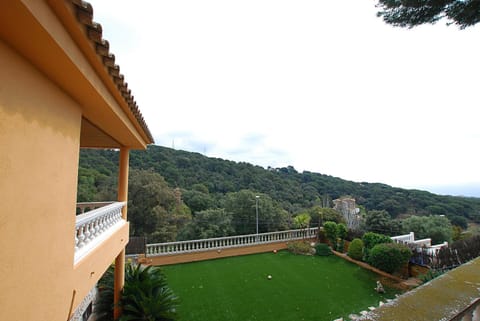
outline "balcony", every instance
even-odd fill
[[[79,262],[97,247],[107,240],[122,228],[127,223],[122,217],[122,209],[125,205],[125,202],[94,202],[90,203],[77,203],[77,208],[81,214],[76,216],[75,244],[74,265]]]

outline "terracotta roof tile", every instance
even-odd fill
[[[77,21],[84,26],[87,36],[93,44],[97,54],[110,75],[117,88],[128,105],[130,110],[153,144],[154,140],[152,135],[135,101],[130,89],[128,89],[128,84],[125,82],[124,77],[120,72],[120,67],[115,64],[115,55],[109,52],[109,43],[102,38],[102,27],[100,24],[93,21],[93,8],[91,4],[82,0],[69,0],[74,7],[76,14]]]

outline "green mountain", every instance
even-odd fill
[[[171,188],[180,188],[184,202],[193,212],[206,209],[205,207],[220,208],[226,194],[246,189],[267,195],[289,213],[294,214],[316,205],[325,205],[330,200],[347,195],[353,197],[367,210],[386,210],[394,217],[403,214],[461,216],[476,221],[480,221],[480,199],[450,196],[441,196],[426,191],[397,188],[378,183],[354,182],[331,176],[307,171],[300,173],[291,166],[280,168],[265,168],[246,163],[207,157],[201,154],[152,145],[145,151],[131,151],[130,164],[132,169],[150,170],[161,175]],[[91,150],[87,149],[80,152],[79,188],[78,201],[98,200],[103,197],[114,197],[115,191],[111,189],[112,182],[116,180],[118,159],[118,152],[113,150]],[[209,195],[208,201],[204,200],[204,204],[198,204],[198,196],[205,193]]]

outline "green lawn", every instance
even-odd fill
[[[379,301],[395,296],[395,290],[386,288],[387,292],[384,296],[374,291],[378,276],[372,272],[368,271],[334,256],[324,257],[294,255],[286,251],[281,251],[276,254],[272,253],[250,255],[163,267],[170,286],[181,301],[179,309],[179,321],[298,321],[329,321],[365,310],[370,306],[378,306]],[[266,279],[268,275],[272,276],[271,280]]]

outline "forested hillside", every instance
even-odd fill
[[[240,217],[240,213],[234,213],[234,209],[239,206],[242,196],[249,207],[255,206],[255,196],[260,194],[263,207],[271,206],[270,219],[264,218],[261,229],[268,230],[289,226],[292,216],[316,206],[323,207],[332,207],[331,200],[347,195],[355,198],[358,204],[368,210],[386,210],[394,218],[402,214],[410,214],[421,215],[438,214],[453,218],[460,216],[478,222],[480,218],[480,199],[437,195],[425,191],[401,189],[378,183],[357,183],[322,174],[305,171],[300,173],[290,166],[285,168],[264,168],[246,163],[241,163],[215,158],[209,158],[204,155],[157,146],[149,146],[147,151],[132,151],[130,156],[131,182],[142,181],[138,176],[149,176],[145,181],[151,181],[159,191],[168,189],[171,196],[170,202],[163,207],[166,212],[176,213],[179,217],[169,218],[176,227],[170,233],[168,239],[179,238],[181,233],[197,236],[203,232],[187,232],[185,227],[196,217],[196,213],[207,211],[198,225],[207,221],[226,221],[225,226],[216,226],[224,232],[207,231],[205,235],[212,235],[251,232],[251,228],[240,228],[241,223],[251,225],[250,216],[234,225],[234,220]],[[115,199],[115,192],[118,158],[118,152],[111,150],[81,150],[80,159],[78,201],[106,200]],[[135,187],[130,186],[130,199],[133,203],[139,194]],[[135,212],[135,206],[129,205],[130,220]],[[167,239],[162,236],[160,240]],[[227,210],[230,204],[231,210]]]

